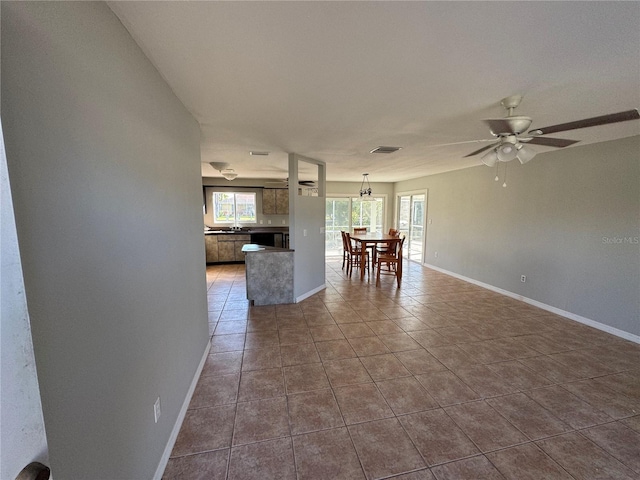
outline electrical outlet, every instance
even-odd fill
[[[261,226],[263,224],[263,220],[260,220],[259,224],[260,223]]]
[[[286,220],[282,220],[282,225],[286,225]]]
[[[267,220],[267,222],[270,226],[272,222],[271,221],[271,220]]]
[[[303,236],[306,237],[307,235],[307,229],[303,229]]]
[[[525,283],[526,281],[526,277],[525,275],[521,275],[521,282]]]
[[[436,250],[434,253],[434,257],[437,258],[438,258],[438,253]]]
[[[160,397],[158,397],[154,404],[154,415],[155,423],[158,423],[159,417],[160,419],[161,414]]]

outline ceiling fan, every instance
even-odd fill
[[[470,153],[464,157],[473,156],[489,150],[482,158],[482,162],[488,166],[494,166],[498,161],[505,162],[517,159],[523,164],[532,159],[538,153],[527,144],[563,148],[575,144],[577,140],[562,139],[542,136],[548,134],[639,119],[640,115],[637,109],[589,118],[527,131],[531,125],[532,119],[526,116],[513,115],[513,110],[518,107],[522,99],[522,95],[515,95],[504,98],[500,104],[509,112],[505,118],[483,120],[489,127],[491,134],[498,139],[494,142]]]
[[[265,181],[265,185],[278,188],[288,188],[289,183],[289,179],[287,178],[285,179],[281,179],[269,180]],[[317,186],[316,182],[311,180],[299,180],[298,185],[309,188],[316,188]]]

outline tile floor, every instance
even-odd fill
[[[298,304],[249,308],[245,299],[244,265],[210,266],[207,271],[211,349],[163,478],[168,479],[413,479],[640,479],[640,346],[415,264],[406,265],[402,289],[396,289],[392,277],[382,278],[382,287],[345,276],[337,259],[327,261],[327,289]]]

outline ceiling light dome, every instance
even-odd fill
[[[482,157],[481,156],[481,161],[486,165],[490,167],[494,166],[498,160],[498,157],[495,149],[492,149]]]
[[[511,143],[505,143],[497,147],[496,151],[498,160],[502,162],[508,162],[515,159],[517,155],[517,151],[515,145]]]

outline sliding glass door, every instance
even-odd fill
[[[404,251],[407,259],[421,263],[423,259],[424,242],[425,234],[424,227],[426,207],[426,195],[422,194],[416,195],[402,195],[398,196],[398,223],[401,234],[406,236]]]
[[[358,197],[327,197],[326,202],[326,219],[325,230],[326,238],[326,256],[331,256],[342,255],[342,248],[341,230],[349,231],[354,227],[360,226],[365,227],[371,232],[382,231],[383,227],[384,209],[384,197],[375,197],[373,201],[363,201]]]

